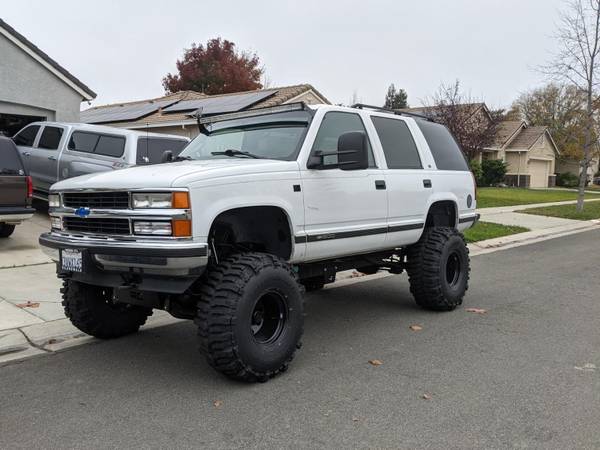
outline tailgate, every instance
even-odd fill
[[[28,193],[27,178],[23,176],[0,175],[0,207],[9,206],[28,206]]]

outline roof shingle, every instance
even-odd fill
[[[543,126],[532,126],[522,129],[520,132],[512,141],[507,148],[510,149],[527,149],[531,148],[540,137],[547,131],[547,127]]]

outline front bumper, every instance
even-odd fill
[[[110,237],[97,237],[81,235],[74,235],[58,232],[49,232],[41,235],[39,239],[43,251],[56,262],[60,262],[60,250],[67,249],[76,249],[84,251],[98,268],[105,271],[113,271],[164,276],[187,277],[201,274],[208,261],[208,244],[188,240],[132,239],[122,239]]]

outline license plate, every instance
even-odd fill
[[[71,249],[63,249],[61,252],[61,264],[62,270],[72,272],[83,272],[83,261],[82,254],[81,250]]]

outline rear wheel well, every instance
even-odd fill
[[[455,202],[449,200],[445,201],[439,201],[432,204],[429,209],[425,225],[425,228],[436,227],[448,227],[455,228],[456,224],[457,210]]]
[[[258,251],[272,254],[287,260],[291,257],[292,247],[292,235],[290,223],[286,214],[281,208],[273,206],[257,206],[232,209],[219,214],[213,222],[209,235],[209,242],[219,260],[233,253],[244,251]]]

